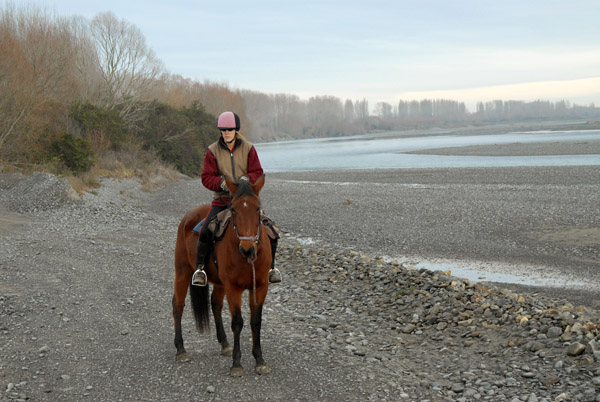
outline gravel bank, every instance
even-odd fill
[[[461,279],[446,272],[416,268],[422,257],[490,261],[496,264],[537,264],[547,270],[591,282],[597,281],[598,244],[579,245],[578,239],[598,227],[599,176],[596,168],[435,170],[270,174],[262,197],[266,212],[283,228],[279,260],[285,283],[270,289],[263,318],[263,352],[273,372],[267,376],[228,377],[230,358],[220,357],[215,334],[197,335],[188,309],[184,316],[184,335],[192,363],[176,363],[170,303],[173,276],[172,259],[177,222],[186,210],[211,198],[197,180],[184,180],[149,194],[134,181],[105,180],[97,194],[86,193],[78,202],[59,189],[63,182],[47,174],[28,178],[0,174],[0,234],[0,383],[4,385],[3,400],[151,400],[174,401],[186,400],[393,401],[501,401],[600,401],[599,312],[589,304],[571,303],[545,287],[526,292]],[[248,369],[253,368],[247,312],[242,344],[243,364]],[[571,231],[572,240],[564,244],[557,232]],[[46,191],[23,191],[41,185]]]
[[[417,264],[427,260],[425,265],[474,273],[476,278],[483,276],[494,278],[504,275],[518,276],[513,281],[523,286],[542,284],[535,290],[570,299],[594,307],[599,307],[600,269],[600,168],[592,167],[530,167],[451,169],[403,169],[325,172],[279,173],[269,175],[269,185],[263,196],[270,214],[285,227],[318,243],[396,258],[403,262]]]
[[[522,143],[481,145],[427,149],[407,153],[416,154],[450,155],[471,156],[530,156],[553,155],[575,155],[596,154],[600,155],[600,140],[598,141],[564,142],[542,143]]]

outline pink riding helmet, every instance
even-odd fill
[[[230,111],[225,112],[221,113],[218,119],[217,126],[220,129],[230,129],[235,128],[236,131],[240,129],[240,120],[238,115]]]

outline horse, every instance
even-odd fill
[[[268,274],[272,260],[271,245],[266,231],[263,226],[261,203],[258,195],[266,180],[263,174],[254,184],[241,180],[238,184],[226,177],[226,184],[232,194],[231,209],[231,218],[221,240],[214,243],[214,254],[216,260],[207,255],[204,267],[208,280],[213,286],[210,303],[215,323],[218,341],[221,346],[221,355],[234,357],[230,372],[230,376],[242,376],[244,372],[241,363],[240,336],[244,323],[242,315],[242,293],[247,289],[249,294],[250,320],[252,335],[252,352],[256,363],[255,372],[262,375],[270,373],[270,369],[263,359],[260,336],[263,306],[269,287]],[[193,233],[193,228],[208,215],[210,204],[199,206],[187,212],[179,223],[175,252],[175,271],[174,292],[172,302],[175,332],[176,360],[181,361],[190,361],[189,356],[185,350],[181,327],[181,321],[187,290],[189,288],[196,326],[201,334],[209,327],[209,285],[202,287],[191,285],[191,279],[195,270],[197,235]],[[222,310],[225,295],[226,296],[231,316],[231,327],[234,339],[233,349],[229,344],[223,325]]]

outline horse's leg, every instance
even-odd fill
[[[266,285],[256,289],[256,300],[257,304],[253,303],[255,299],[252,291],[249,292],[249,302],[251,313],[251,325],[253,345],[252,352],[256,362],[255,372],[260,375],[265,374],[269,374],[271,370],[270,369],[265,362],[262,355],[261,341],[260,336],[262,320],[262,313],[268,287]]]
[[[222,316],[222,311],[224,300],[225,292],[223,286],[213,285],[213,290],[211,296],[211,306],[215,323],[217,335],[217,339],[221,346],[221,355],[226,356],[231,356],[233,348],[229,345],[223,323]]]
[[[177,266],[176,269],[174,289],[174,294],[172,300],[173,313],[175,333],[174,343],[177,350],[176,359],[179,361],[189,361],[190,359],[184,347],[184,343],[182,335],[181,320],[185,304],[185,300],[189,284],[191,280],[191,271],[183,266]]]
[[[242,306],[241,300],[242,290],[236,288],[232,289],[230,288],[227,292],[227,299],[231,315],[231,326],[234,337],[234,344],[232,356],[233,356],[233,363],[230,372],[230,376],[241,376],[244,374],[241,362],[241,358],[240,335],[243,327]]]

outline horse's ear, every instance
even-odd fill
[[[237,191],[238,185],[232,180],[228,177],[226,175],[225,180],[225,182],[228,188],[232,195],[235,195],[236,191]]]
[[[255,194],[258,195],[262,188],[263,188],[265,181],[265,174],[262,174],[251,187]]]

